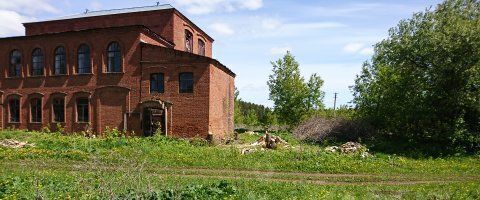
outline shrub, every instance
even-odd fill
[[[225,199],[235,194],[237,189],[230,183],[226,181],[221,181],[221,182],[208,185],[193,185],[183,188],[175,190],[171,189],[166,189],[158,191],[146,192],[136,192],[132,190],[127,191],[125,194],[122,194],[117,197],[112,199],[176,199]]]
[[[315,142],[320,143],[326,141],[356,141],[362,138],[366,139],[367,138],[371,137],[374,130],[367,124],[356,120],[341,118],[328,118],[316,116],[305,121],[298,126],[294,131],[294,136],[298,139],[302,141]]]
[[[123,137],[125,136],[125,132],[123,131],[121,131],[116,128],[114,128],[106,127],[105,131],[104,132],[104,137],[109,138]]]

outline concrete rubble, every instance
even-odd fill
[[[370,156],[369,152],[368,154],[369,149],[359,143],[353,142],[348,142],[338,146],[330,146],[325,148],[325,152],[326,151],[334,153],[353,154],[357,154],[357,153],[361,154],[361,158]]]
[[[35,145],[34,144],[30,144],[27,142],[21,142],[16,140],[10,139],[6,139],[1,141],[0,142],[0,146],[7,148],[15,148],[13,149],[28,147],[35,147]]]

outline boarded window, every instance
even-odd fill
[[[89,122],[89,102],[88,98],[78,98],[76,103],[77,105],[77,122]]]
[[[194,83],[193,77],[193,73],[189,72],[179,73],[179,92],[182,93],[193,93]]]
[[[164,74],[162,73],[155,73],[150,75],[150,93],[164,93]]]

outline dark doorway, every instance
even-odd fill
[[[165,123],[165,119],[164,115],[165,113],[164,109],[154,108],[148,108],[148,107],[143,109],[143,116],[142,121],[143,135],[147,137],[152,136],[160,131],[162,135],[166,127],[163,127]]]

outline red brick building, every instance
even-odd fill
[[[25,23],[26,36],[5,38],[0,38],[0,96],[2,104],[0,108],[1,128],[11,127],[20,129],[39,130],[44,127],[54,128],[58,124],[64,126],[67,132],[89,131],[101,135],[108,127],[127,131],[136,135],[151,135],[157,130],[178,137],[207,137],[208,133],[220,138],[233,131],[234,73],[212,57],[212,47],[213,39],[177,10],[169,5],[89,12],[53,20]]]

